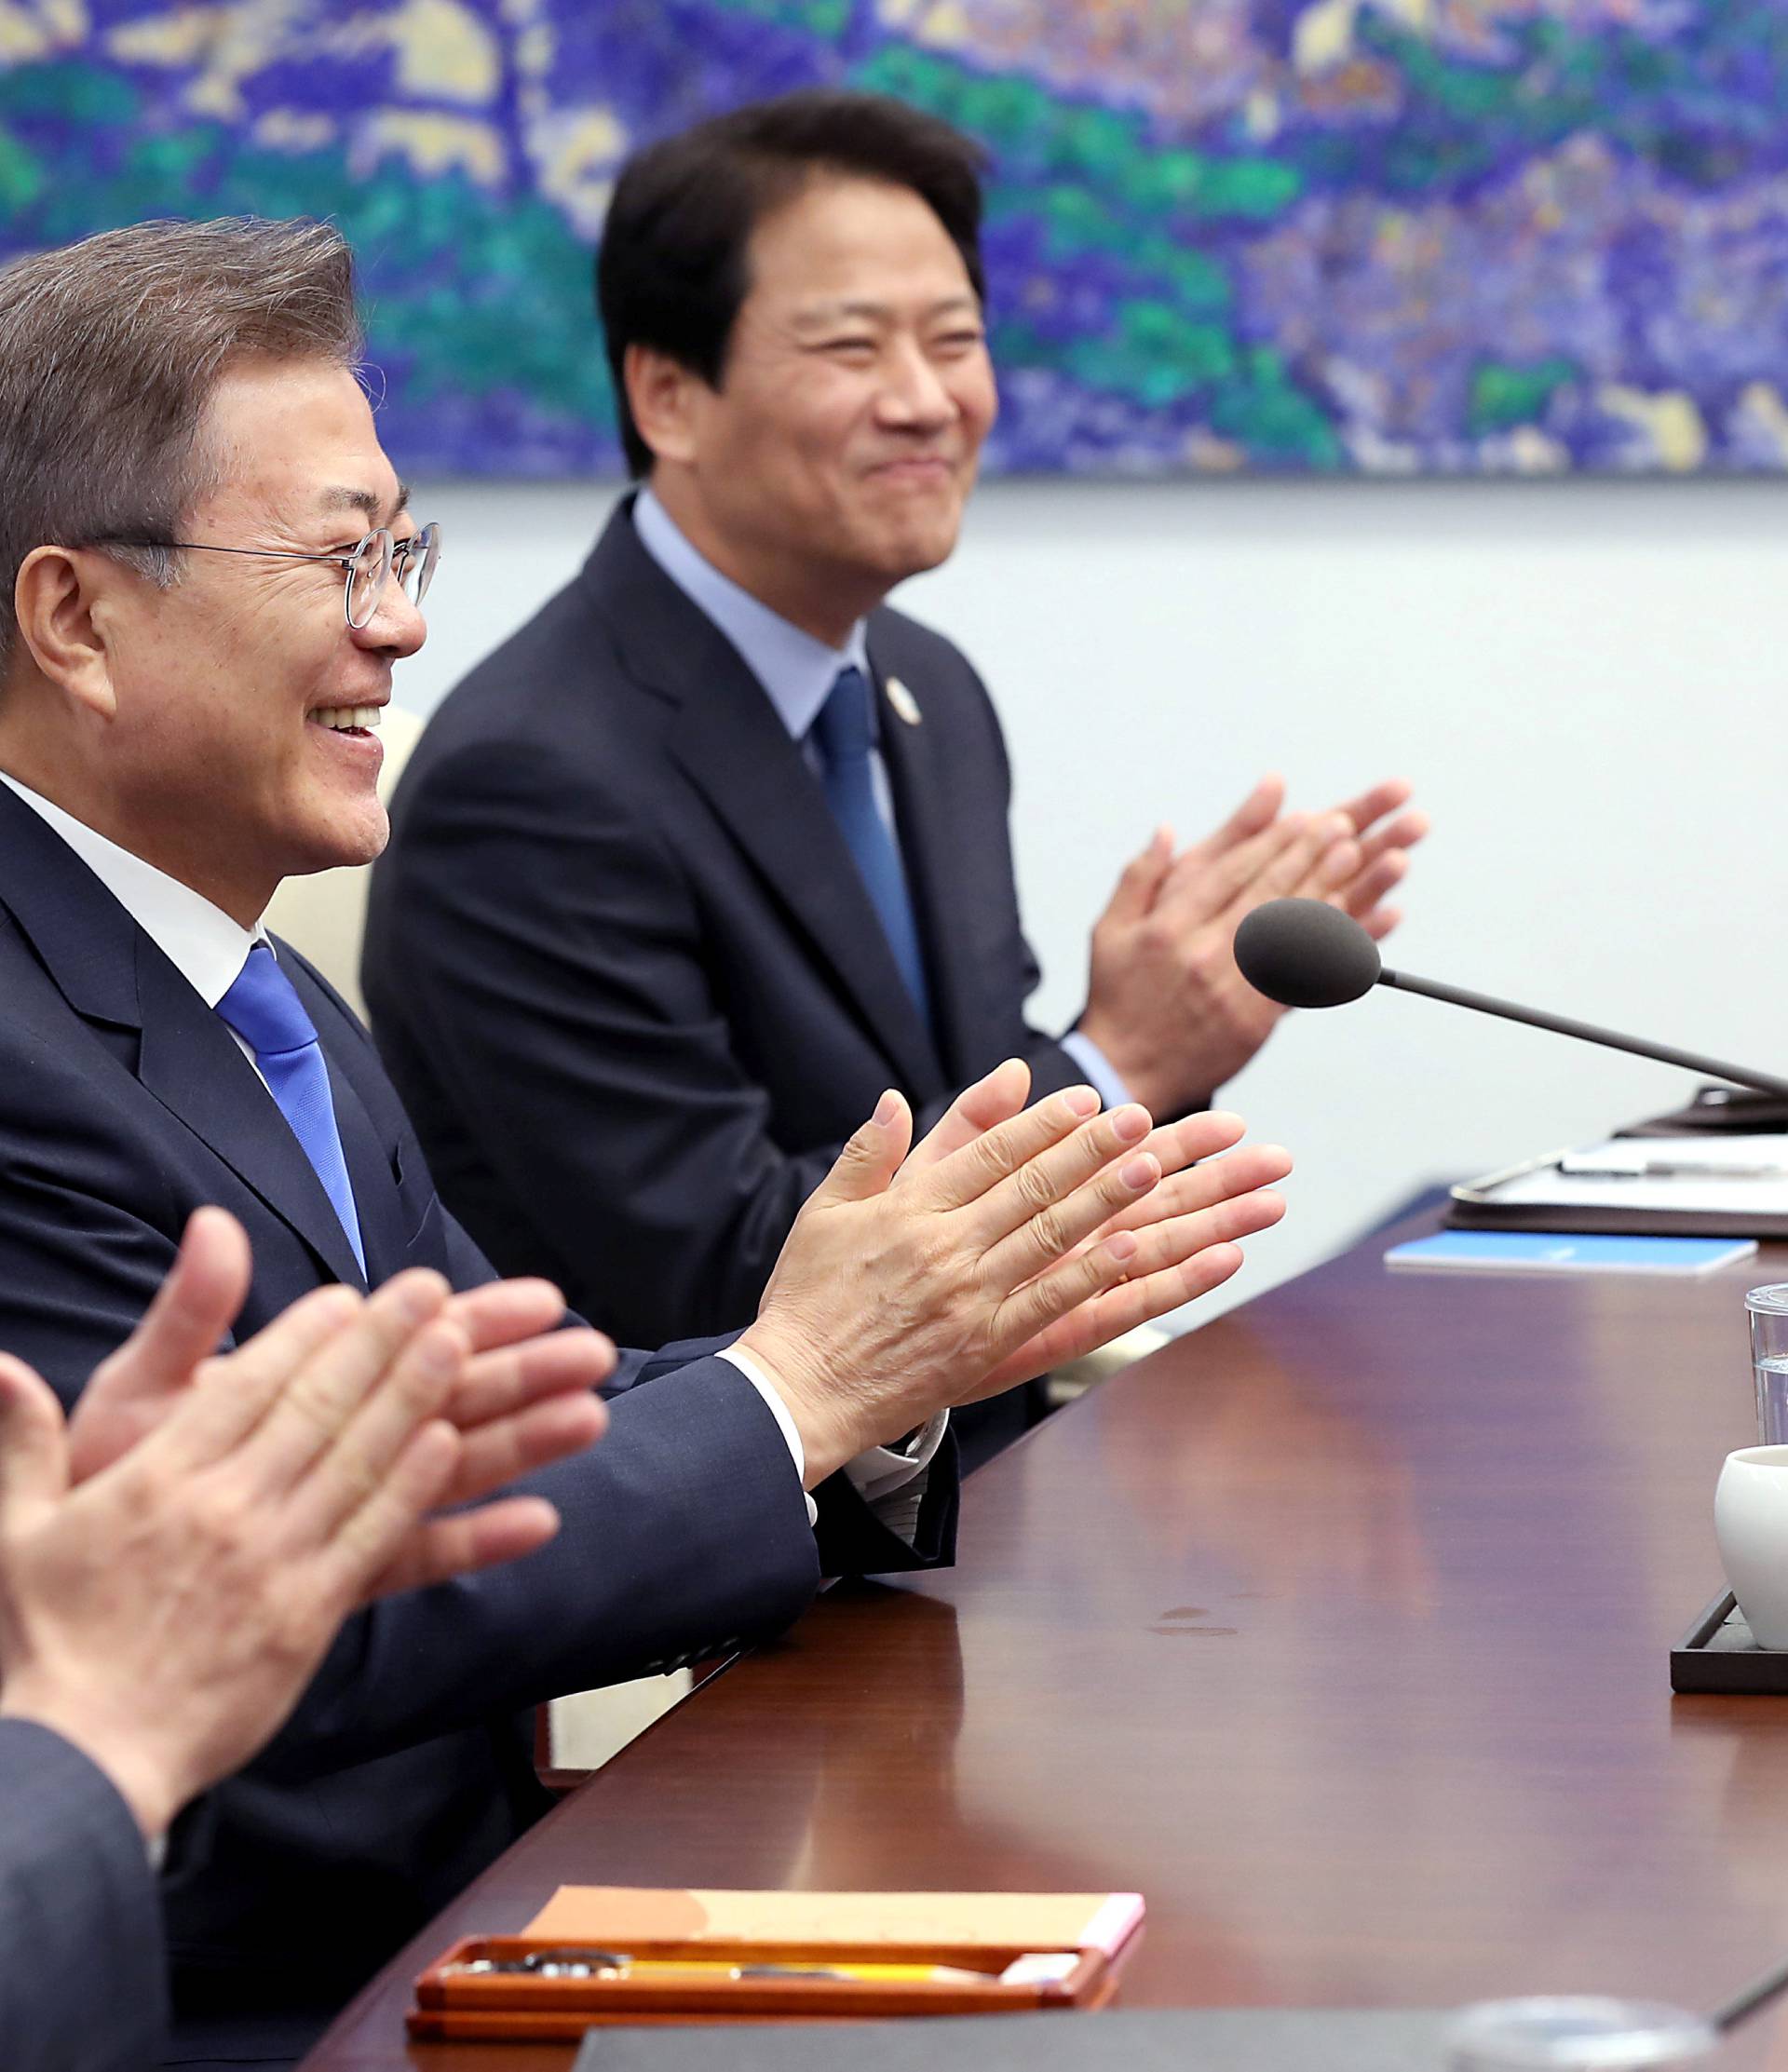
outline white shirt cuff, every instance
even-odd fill
[[[844,1471],[867,1504],[874,1506],[924,1475],[940,1448],[948,1425],[948,1410],[937,1413],[903,1448],[874,1447],[846,1463]],[[734,1365],[757,1391],[776,1420],[792,1456],[799,1483],[805,1483],[805,1454],[798,1429],[779,1392],[754,1362],[736,1347],[727,1347],[717,1356]],[[818,1524],[817,1504],[803,1489],[810,1526]]]
[[[719,1352],[719,1358],[734,1365],[756,1390],[776,1420],[792,1459],[798,1485],[805,1485],[805,1452],[798,1429],[779,1393],[752,1360],[735,1347],[728,1347]],[[818,1524],[818,1506],[803,1486],[803,1494],[810,1527]]]
[[[935,1415],[902,1449],[879,1447],[868,1450],[847,1463],[844,1471],[864,1500],[873,1506],[913,1482],[927,1469],[941,1445],[949,1422],[947,1409]]]
[[[1099,1093],[1106,1109],[1127,1105],[1132,1098],[1123,1080],[1110,1063],[1098,1045],[1078,1029],[1068,1031],[1061,1039],[1061,1048],[1078,1064],[1086,1078]]]

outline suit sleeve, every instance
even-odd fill
[[[384,1601],[349,1620],[287,1727],[264,1760],[285,1776],[327,1771],[573,1690],[663,1670],[779,1633],[804,1611],[820,1578],[820,1555],[844,1573],[893,1572],[951,1558],[957,1491],[953,1460],[937,1460],[913,1546],[884,1528],[841,1474],[822,1487],[820,1534],[809,1527],[794,1467],[776,1422],[752,1385],[705,1342],[622,1355],[609,1432],[599,1445],[514,1485],[554,1502],[563,1522],[558,1538],[525,1562]],[[117,1202],[126,1154],[97,1116],[79,1121],[63,1102],[26,1137],[23,1113],[15,1114],[7,1185],[0,1186],[0,1286],[7,1287],[7,1348],[32,1362],[71,1406],[94,1366],[129,1334],[173,1259],[176,1240]],[[443,1262],[462,1287],[492,1277],[472,1241],[447,1217]],[[170,1201],[168,1226],[179,1229],[184,1214]]]
[[[59,1736],[28,1721],[0,1720],[0,2022],[7,2072],[141,2072],[159,2060],[167,2025],[166,1966],[158,1899],[142,1836],[118,1791],[88,1758]]]

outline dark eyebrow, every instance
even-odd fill
[[[411,492],[408,484],[400,482],[397,498],[388,518],[381,518],[382,507],[379,498],[368,489],[334,485],[323,491],[319,501],[326,511],[357,510],[372,523],[388,523],[408,508]]]

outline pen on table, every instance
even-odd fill
[[[1558,1161],[1558,1171],[1571,1177],[1642,1180],[1655,1178],[1761,1179],[1788,1177],[1788,1164],[1774,1162],[1750,1164],[1720,1163],[1687,1160],[1639,1160],[1624,1163],[1566,1156]]]
[[[534,1953],[513,1959],[478,1958],[454,1965],[450,1970],[467,1974],[505,1974],[540,1977],[638,1977],[664,1983],[676,1980],[748,1979],[799,1981],[820,1979],[851,1982],[893,1982],[985,1986],[1001,1983],[1002,1973],[939,1964],[884,1962],[738,1961],[722,1958],[635,1958],[625,1953],[565,1948]],[[1032,1983],[1042,1983],[1038,1967],[1063,1975],[1074,1968],[1078,1957],[1064,1954],[1045,1958],[1033,1957],[1017,1960],[1033,1974]]]

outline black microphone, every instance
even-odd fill
[[[1237,932],[1233,952],[1244,979],[1266,996],[1287,1007],[1320,1008],[1340,1005],[1362,996],[1375,984],[1383,984],[1674,1065],[1736,1084],[1788,1097],[1788,1079],[1390,969],[1383,967],[1377,947],[1365,928],[1345,913],[1321,901],[1287,898],[1265,903],[1246,915]]]

